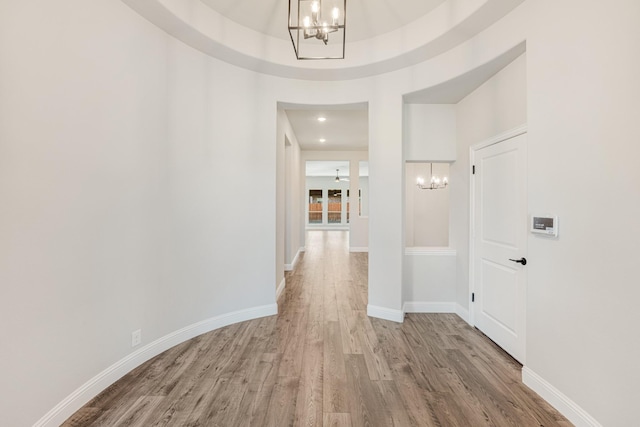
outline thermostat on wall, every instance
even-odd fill
[[[544,216],[532,215],[531,220],[531,227],[530,231],[533,233],[557,237],[558,233],[558,216]]]

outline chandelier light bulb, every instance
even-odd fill
[[[429,183],[425,185],[425,179],[421,176],[417,177],[416,182],[417,187],[424,190],[432,190],[445,189],[448,185],[448,178],[445,176],[441,178],[437,175],[433,175],[433,163],[430,163],[430,173],[427,175],[431,177]]]
[[[288,29],[297,59],[344,59],[346,38],[346,0],[334,0],[329,4],[323,4],[321,0],[289,0]],[[310,39],[320,41],[326,46],[330,46],[325,50],[327,54],[323,55],[321,49],[317,49],[317,54],[313,45],[317,43]],[[329,43],[329,37],[333,32],[336,39]],[[297,8],[293,4],[297,2]]]
[[[346,24],[346,14],[347,0],[334,0],[329,4],[322,5],[322,0],[289,0],[289,34],[297,59],[344,59]],[[327,48],[328,55],[322,55],[320,49],[316,50],[319,55],[315,55],[315,41],[308,39],[314,39],[322,42]],[[330,44],[328,36],[332,33],[337,33],[334,37],[340,37]],[[297,1],[297,8],[293,5]],[[303,54],[300,49],[305,50]]]

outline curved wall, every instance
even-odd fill
[[[529,136],[529,209],[559,214],[563,225],[559,240],[530,239],[526,369],[540,392],[545,386],[577,425],[633,425],[640,373],[634,364],[640,357],[635,327],[640,321],[633,302],[640,297],[632,264],[618,261],[617,254],[638,254],[640,202],[636,196],[640,175],[634,163],[640,153],[634,138],[640,92],[636,78],[640,65],[635,17],[640,15],[640,4],[632,0],[619,1],[616,8],[574,0],[525,2],[504,19],[456,48],[415,66],[371,77],[347,81],[317,82],[275,77],[248,71],[211,58],[176,41],[120,3],[104,0],[90,3],[68,0],[60,2],[5,2],[0,5],[0,209],[0,305],[3,325],[2,402],[3,422],[16,426],[31,425],[53,408],[58,410],[43,425],[83,402],[74,392],[123,359],[137,362],[152,354],[132,353],[130,331],[143,329],[143,346],[186,329],[196,332],[242,318],[274,312],[276,282],[276,134],[277,102],[325,104],[368,102],[370,118],[369,313],[398,320],[402,317],[403,207],[402,192],[402,95],[463,75],[527,40],[527,108]],[[594,171],[616,182],[592,180]],[[594,194],[602,195],[604,203],[594,205]],[[254,216],[254,205],[260,204],[262,216]],[[460,282],[459,299],[468,294]]]
[[[80,1],[17,3],[0,4],[0,218],[0,315],[2,323],[0,406],[2,425],[30,426],[44,416],[38,425],[58,425],[79,405],[139,363],[177,342],[227,323],[275,313],[275,180],[263,179],[275,175],[274,133],[263,134],[259,132],[276,121],[275,103],[269,112],[256,107],[261,82],[257,74],[212,59],[173,39],[121,3],[108,0],[88,3]],[[131,333],[142,329],[142,346],[131,348]]]

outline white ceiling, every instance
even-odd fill
[[[526,0],[347,0],[346,54],[344,59],[331,61],[297,61],[287,29],[288,0],[121,0],[148,20],[188,45],[218,59],[259,73],[294,79],[340,81],[363,78],[391,72],[424,62],[459,46],[495,23]],[[323,0],[326,4],[340,0]]]
[[[347,0],[347,30],[346,35],[348,43],[371,38],[400,28],[431,12],[446,0]],[[289,40],[287,25],[288,0],[200,0],[207,6],[229,19],[245,27],[250,28],[258,32],[282,39]],[[332,3],[339,3],[339,0],[324,0],[323,4]],[[349,19],[349,17],[358,17],[358,19]]]
[[[349,161],[343,160],[345,161],[306,161],[305,170],[305,176],[322,177],[329,177],[336,178],[336,170],[338,170],[337,175],[342,179],[349,177]],[[368,176],[368,162],[364,161],[365,162],[359,162],[359,176]]]
[[[368,151],[368,110],[360,106],[340,109],[328,107],[319,107],[313,108],[307,106],[296,108],[284,108],[302,150],[333,151]],[[317,117],[325,117],[327,121],[319,122]],[[320,142],[320,138],[325,138],[326,142]]]
[[[457,76],[438,85],[432,86],[426,89],[403,95],[404,102],[410,104],[456,104],[521,55],[526,52],[526,44],[523,42],[490,61],[475,69],[468,73]]]

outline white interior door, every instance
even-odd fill
[[[473,319],[475,326],[520,362],[525,363],[526,255],[527,221],[526,190],[526,134],[522,134],[501,142],[473,151],[473,161],[475,172],[472,179],[473,191],[473,289]]]

